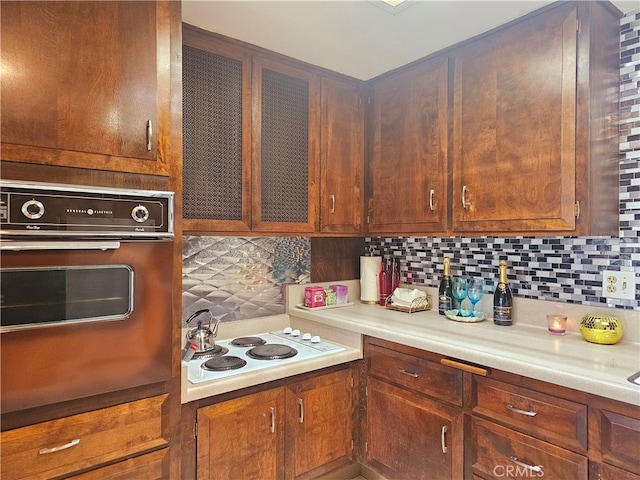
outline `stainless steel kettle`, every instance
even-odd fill
[[[190,329],[187,333],[186,337],[187,341],[196,345],[196,354],[207,352],[215,348],[215,339],[220,321],[220,319],[216,320],[215,325],[211,328],[213,317],[209,309],[204,309],[197,311],[187,318],[185,324],[188,325],[197,317],[204,313],[209,313],[210,318],[207,326],[204,326],[202,321],[198,320],[196,327]]]

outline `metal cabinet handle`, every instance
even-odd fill
[[[303,400],[302,398],[298,398],[299,412],[299,423],[303,423],[304,421],[304,407]]]
[[[333,214],[335,213],[335,195],[331,194],[333,195],[330,195],[331,202],[330,213]]]
[[[445,454],[447,453],[448,449],[446,445],[446,440],[445,436],[448,430],[446,426],[442,426],[441,431],[441,443],[442,453]]]
[[[152,121],[148,119],[146,127],[147,145],[147,151],[151,151],[152,147],[152,138],[153,136]]]
[[[531,471],[535,472],[539,472],[543,471],[541,466],[531,465],[525,463],[518,460],[518,458],[514,456],[510,456],[509,459],[514,463],[524,468],[530,469]]]
[[[433,211],[435,210],[434,203],[433,201],[435,192],[434,189],[431,189],[429,195],[429,207],[431,211]]]
[[[71,441],[63,445],[61,445],[56,447],[48,448],[44,448],[39,451],[40,455],[52,453],[70,448],[79,444],[80,442],[80,438],[72,440]]]
[[[270,407],[270,413],[271,419],[270,432],[273,433],[275,432],[275,409],[274,407]]]
[[[509,410],[522,415],[533,417],[537,415],[537,412],[531,411],[527,411],[517,408],[510,404],[506,404],[506,408]]]
[[[462,207],[463,209],[467,209],[467,204],[466,197],[468,188],[465,184],[462,188]]]
[[[420,374],[409,372],[403,369],[399,369],[399,372],[406,375],[410,376],[414,378],[418,378],[420,375]]]

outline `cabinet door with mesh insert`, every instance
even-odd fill
[[[252,169],[253,187],[252,210],[252,230],[262,232],[311,233],[317,231],[318,217],[319,127],[320,116],[319,111],[320,98],[319,77],[297,68],[256,57],[253,66],[253,92]]]
[[[185,27],[183,45],[183,197],[184,230],[191,232],[216,231],[249,231],[251,224],[251,176],[250,171],[251,107],[250,96],[251,92],[250,57],[248,53],[230,45],[213,40],[201,32]]]

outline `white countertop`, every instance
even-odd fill
[[[190,383],[187,378],[187,365],[182,361],[181,384],[181,402],[185,403],[288,377],[348,362],[362,358],[361,340],[359,335],[348,332],[343,332],[338,328],[332,328],[328,335],[321,325],[312,330],[326,339],[345,347],[343,351],[324,355],[295,363],[290,363],[229,377],[196,384]],[[288,315],[277,315],[268,317],[224,323],[219,326],[217,338],[226,339],[244,335],[249,335],[264,331],[277,331],[291,324]],[[299,322],[301,327],[306,322]]]
[[[392,311],[380,306],[360,304],[356,299],[355,305],[348,307],[313,311],[296,308],[293,300],[289,302],[288,312],[292,322],[306,320],[344,331],[376,337],[470,362],[640,406],[640,386],[626,379],[640,370],[640,345],[637,341],[637,326],[631,322],[640,322],[640,313],[614,310],[608,313],[622,314],[626,334],[616,345],[602,345],[586,342],[576,328],[584,310],[595,311],[602,309],[571,306],[558,307],[557,302],[533,301],[521,301],[516,306],[519,312],[525,309],[545,318],[545,307],[551,313],[563,307],[575,313],[569,318],[573,326],[565,336],[555,336],[547,333],[546,326],[516,321],[508,327],[494,325],[491,319],[476,323],[462,323],[449,320],[435,310],[411,313]]]

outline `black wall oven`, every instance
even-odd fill
[[[171,343],[173,220],[173,194],[168,192],[116,189],[27,182],[0,181],[0,267],[0,405],[2,413],[6,413],[166,381],[171,378]]]

